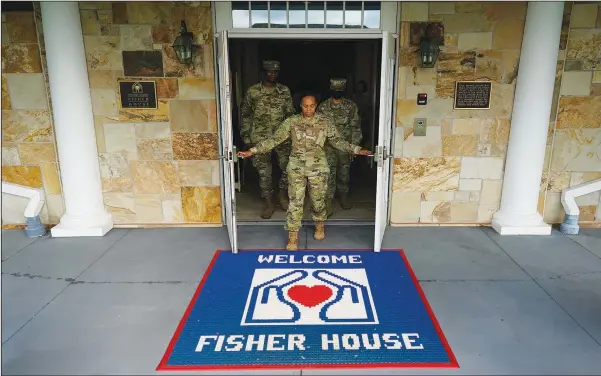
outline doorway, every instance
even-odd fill
[[[362,43],[370,40],[377,41],[376,52],[369,55],[375,69],[370,97],[373,104],[372,133],[364,134],[366,146],[375,152],[370,162],[363,162],[375,176],[375,210],[371,216],[374,230],[374,252],[380,252],[383,237],[389,221],[392,164],[393,156],[395,97],[398,56],[398,45],[396,41],[400,19],[400,6],[398,2],[342,2],[341,12],[334,8],[341,6],[336,2],[283,2],[284,8],[274,2],[267,2],[266,12],[253,8],[254,1],[239,3],[246,4],[244,9],[238,9],[238,2],[213,2],[215,21],[215,52],[217,71],[215,82],[218,89],[220,152],[222,179],[222,211],[233,253],[238,253],[237,226],[241,222],[237,215],[238,195],[251,177],[245,174],[248,168],[251,174],[256,174],[246,161],[241,161],[235,156],[241,143],[239,136],[239,104],[244,96],[244,88],[259,81],[261,54],[266,54],[270,51],[281,51],[274,57],[282,62],[282,79],[291,80],[289,85],[295,85],[293,78],[285,78],[287,48],[276,46],[286,45],[285,41],[309,45],[321,42],[333,48],[335,42]],[[347,78],[349,94],[353,94],[356,83],[360,81],[356,72],[343,73],[353,75]],[[355,51],[355,71],[367,71],[356,66],[371,60],[365,59],[365,55]],[[274,216],[271,221],[259,220],[259,224],[283,223],[285,216],[282,210],[279,218]],[[231,48],[244,48],[238,55],[245,55],[242,66],[236,52],[230,54]],[[321,85],[328,86],[329,77],[321,82],[315,90],[324,90]],[[329,220],[331,224],[346,224],[345,220]],[[316,81],[320,78],[321,70],[313,75]],[[334,66],[347,67],[345,62]],[[238,59],[238,62],[231,62],[229,57]],[[370,181],[358,173],[361,180]],[[352,23],[361,21],[361,27]],[[246,47],[236,47],[239,42]],[[265,46],[259,49],[259,42]],[[240,89],[234,92],[234,85]],[[253,220],[245,220],[248,225]],[[324,57],[317,56],[320,62]],[[357,159],[353,165],[360,164]],[[286,19],[286,24],[279,22]],[[306,64],[299,64],[305,69]]]
[[[377,124],[379,105],[381,53],[381,41],[376,39],[358,40],[314,40],[310,41],[298,39],[230,39],[229,48],[229,56],[231,80],[231,104],[232,118],[231,125],[234,144],[239,151],[246,148],[240,136],[240,117],[241,105],[247,90],[252,85],[260,82],[262,73],[261,64],[263,60],[278,60],[282,67],[278,81],[290,89],[297,114],[300,112],[300,95],[308,90],[317,93],[319,103],[329,98],[329,79],[334,78],[345,78],[347,82],[346,97],[354,101],[359,107],[363,138],[360,145],[373,151],[378,137]],[[351,164],[349,191],[349,200],[353,207],[349,210],[343,210],[336,196],[332,206],[334,212],[329,221],[352,221],[373,223],[375,216],[377,170],[372,158],[356,157]],[[236,216],[239,222],[267,221],[259,218],[263,203],[260,197],[258,175],[250,160],[239,160],[236,167],[237,178],[236,191]],[[276,161],[276,154],[272,152],[273,181],[275,190],[281,172]],[[286,212],[276,204],[276,210],[269,222],[281,222],[285,220]],[[310,202],[307,194],[305,203],[304,220],[310,220]]]

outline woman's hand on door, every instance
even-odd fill
[[[238,157],[243,158],[243,159],[246,158],[250,157],[254,154],[252,152],[248,151],[242,151],[238,152]]]

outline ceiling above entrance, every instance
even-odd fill
[[[288,2],[282,1],[234,1],[232,5],[232,16],[233,28],[237,29],[252,28],[333,28],[364,29],[381,29],[381,3],[373,1],[340,1],[336,2],[292,1]]]

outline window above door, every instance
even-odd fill
[[[247,29],[252,28],[257,29],[346,29],[368,29],[377,30],[381,28],[381,3],[373,1],[325,1],[320,2],[312,1],[235,1],[231,3],[232,29]]]

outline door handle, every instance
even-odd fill
[[[237,154],[237,148],[234,146],[231,151],[227,149],[225,151],[225,155],[221,156],[218,157],[219,160],[223,160],[232,161],[235,163],[238,163],[238,160],[239,158]]]
[[[376,148],[376,152],[374,153],[375,159],[378,164],[383,164],[390,156],[386,147],[384,146],[377,146]]]

